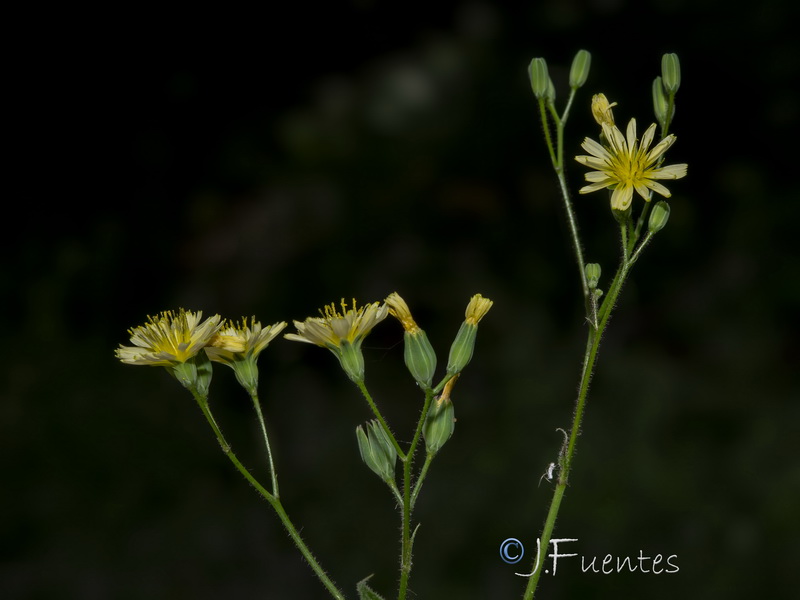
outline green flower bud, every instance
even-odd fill
[[[436,454],[449,439],[453,435],[455,421],[453,404],[450,398],[450,393],[455,382],[458,376],[457,375],[448,381],[441,395],[430,409],[423,427],[423,434],[425,439],[427,451],[432,454]]]
[[[451,347],[447,369],[448,375],[453,375],[461,372],[470,361],[473,353],[478,324],[492,306],[493,302],[487,298],[483,298],[480,294],[476,294],[471,299],[465,312],[465,320],[462,324]]]
[[[366,424],[366,433],[361,425],[356,428],[357,440],[362,461],[383,480],[388,483],[394,482],[397,453],[390,439],[377,420],[372,420]]]
[[[670,212],[670,207],[668,203],[664,201],[658,201],[653,207],[650,216],[648,226],[650,232],[654,234],[664,228],[668,221]]]
[[[678,90],[680,86],[681,75],[680,70],[680,63],[677,54],[673,53],[663,54],[662,61],[662,77],[664,89],[668,94],[675,94]]]
[[[549,77],[547,65],[544,58],[535,58],[530,62],[528,70],[532,90],[536,99],[541,99],[546,97],[548,93],[548,88],[552,83]]]
[[[477,332],[477,326],[464,321],[462,324],[451,346],[447,368],[447,374],[451,375],[459,373],[465,368],[472,358]]]
[[[360,343],[351,343],[343,339],[340,344],[338,356],[341,366],[350,379],[354,382],[363,382],[365,369],[364,364],[363,355],[360,347]]]
[[[436,368],[437,360],[435,353],[425,333],[415,322],[405,301],[398,293],[394,292],[386,298],[385,302],[390,314],[398,319],[404,328],[405,332],[404,341],[404,352],[405,364],[417,382],[425,388],[430,388],[433,376]]]
[[[556,91],[552,79],[548,78],[548,84],[546,96],[546,100],[551,104],[555,103],[556,95]]]
[[[669,107],[669,102],[664,90],[662,77],[656,77],[652,85],[652,92],[654,112],[658,122],[663,128],[666,122],[671,119],[674,114],[674,104],[673,107],[672,114],[669,115],[669,119],[667,114]]]
[[[405,345],[404,350],[405,363],[409,371],[417,382],[424,388],[430,388],[435,371],[437,362],[436,354],[424,331],[420,330],[413,333],[407,331],[404,336]]]
[[[599,264],[595,263],[589,263],[585,265],[585,272],[587,280],[587,283],[590,289],[596,289],[601,273],[601,268]]]
[[[579,50],[573,60],[570,71],[569,82],[571,88],[576,89],[582,87],[585,83],[589,75],[591,62],[591,54],[585,50]]]

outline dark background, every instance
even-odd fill
[[[341,297],[375,302],[396,289],[405,297],[444,361],[469,297],[478,291],[496,303],[480,327],[476,356],[455,389],[457,431],[434,464],[417,508],[419,528],[411,586],[417,598],[519,598],[525,582],[497,554],[500,541],[517,536],[532,551],[551,496],[551,485],[538,482],[570,421],[586,330],[566,227],[525,70],[532,56],[546,56],[563,106],[569,63],[580,47],[593,52],[592,74],[575,103],[565,140],[567,157],[596,129],[587,109],[593,92],[617,101],[617,122],[651,122],[650,86],[664,52],[678,52],[684,70],[668,162],[688,162],[688,178],[672,184],[671,220],[637,265],[604,340],[571,479],[555,534],[580,540],[568,550],[592,556],[676,555],[679,574],[582,574],[577,559],[565,559],[555,577],[544,576],[537,598],[788,598],[800,559],[797,372],[798,349],[797,193],[790,186],[798,118],[798,50],[788,1],[765,0],[737,10],[724,1],[550,0],[512,9],[486,2],[394,3],[348,2],[206,12],[51,13],[9,23],[14,42],[6,93],[12,102],[2,294],[5,315],[0,410],[0,596],[7,598],[322,598],[327,597],[264,502],[228,464],[192,399],[162,370],[121,365],[112,352],[147,315],[180,307],[231,317],[254,314],[265,323],[304,318]],[[288,512],[330,575],[353,598],[355,582],[374,572],[373,586],[391,598],[396,592],[399,520],[388,492],[359,459],[353,430],[371,414],[328,351],[279,339],[261,356],[261,390]],[[422,402],[402,364],[402,329],[387,320],[365,342],[368,385],[396,431],[407,440]],[[214,411],[244,463],[267,480],[252,408],[227,369],[217,368],[212,389]],[[616,229],[604,193],[574,198],[588,260],[602,263],[607,284],[617,263]],[[584,169],[570,162],[568,178],[576,191]]]

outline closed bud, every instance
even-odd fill
[[[669,106],[669,102],[664,89],[662,77],[656,77],[654,81],[653,80],[652,91],[654,113],[658,122],[663,128],[666,122],[671,120],[674,114],[674,103],[673,105],[672,114],[668,115]]]
[[[447,374],[451,375],[459,373],[465,368],[472,358],[477,332],[477,326],[464,321],[462,324],[451,346],[447,368]]]
[[[455,421],[454,414],[454,407],[450,397],[451,390],[458,376],[456,375],[448,381],[441,395],[430,409],[423,427],[423,433],[425,440],[427,451],[431,454],[436,454],[450,438],[453,434]]]
[[[555,103],[556,93],[555,86],[550,78],[548,76],[548,86],[546,96],[546,100],[551,104]]]
[[[578,51],[573,60],[570,71],[569,82],[571,88],[576,89],[582,87],[585,83],[589,75],[591,62],[591,54],[587,51],[582,49]]]
[[[650,233],[654,234],[664,228],[668,221],[670,212],[670,207],[668,203],[664,201],[658,201],[653,207],[650,216],[648,226]]]
[[[470,301],[465,312],[465,320],[462,324],[451,346],[447,368],[447,375],[453,375],[459,373],[465,368],[472,358],[479,321],[484,317],[494,302],[476,293]]]
[[[397,453],[390,439],[377,420],[372,420],[366,424],[366,432],[360,425],[356,429],[356,433],[360,454],[363,462],[384,481],[388,483],[394,482]]]
[[[587,280],[588,287],[591,289],[595,289],[597,287],[601,273],[601,268],[599,264],[595,263],[588,263],[585,267],[585,272]]]
[[[406,332],[404,338],[405,343],[404,350],[405,363],[409,371],[417,382],[424,388],[430,388],[435,371],[437,362],[436,354],[424,331],[420,330],[414,333]]]
[[[437,360],[435,353],[425,333],[415,322],[405,301],[398,293],[394,292],[385,299],[390,314],[397,318],[405,330],[404,342],[404,352],[405,364],[417,382],[425,388],[430,388],[433,376],[436,368]]]
[[[680,63],[677,54],[673,53],[663,54],[662,61],[662,78],[664,89],[668,94],[675,94],[679,89],[681,80]]]
[[[528,71],[532,90],[536,99],[542,99],[546,97],[548,93],[548,87],[552,84],[549,77],[547,65],[544,58],[534,58],[529,65]]]

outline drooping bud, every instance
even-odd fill
[[[680,63],[677,54],[673,53],[668,53],[663,55],[662,60],[662,78],[664,89],[668,94],[674,94],[679,90],[681,79]]]
[[[356,433],[360,454],[363,462],[384,481],[388,483],[394,482],[397,453],[390,439],[377,420],[371,420],[366,425],[366,433],[361,425],[356,428]]]
[[[573,60],[570,71],[569,82],[571,88],[578,89],[584,85],[589,75],[591,62],[591,54],[587,51],[582,49],[578,51]]]
[[[385,301],[390,313],[400,321],[404,328],[404,357],[407,368],[417,382],[424,388],[430,388],[437,363],[436,354],[425,333],[415,322],[406,303],[396,292],[391,294]]]
[[[461,372],[471,360],[473,352],[479,322],[489,310],[493,303],[490,299],[483,298],[480,294],[476,294],[470,301],[465,312],[465,320],[462,324],[451,347],[448,362],[447,371],[448,375],[453,375]]]
[[[453,434],[455,421],[453,404],[450,398],[450,395],[458,375],[454,375],[446,384],[441,395],[436,400],[434,404],[430,409],[423,427],[423,433],[427,451],[431,454],[436,454],[450,438]]]
[[[654,234],[664,228],[668,221],[670,213],[670,207],[668,203],[664,201],[658,201],[653,207],[650,216],[648,226],[650,232]]]

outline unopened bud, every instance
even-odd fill
[[[665,91],[670,94],[675,94],[679,89],[681,80],[680,63],[677,54],[673,53],[668,53],[663,55],[662,60],[662,78]]]
[[[668,221],[670,213],[670,207],[668,203],[664,201],[658,201],[653,207],[650,216],[648,226],[650,232],[654,234],[664,228]]]
[[[418,383],[425,388],[430,388],[437,363],[436,355],[424,331],[416,324],[406,303],[400,295],[395,292],[387,297],[385,301],[390,313],[398,319],[405,329],[404,344],[404,357],[407,368]]]
[[[548,93],[548,88],[551,84],[549,76],[546,62],[544,58],[535,58],[530,62],[528,70],[532,91],[537,99],[541,99],[546,97]]]
[[[674,103],[673,106],[672,114],[668,115],[669,106],[669,102],[664,89],[662,77],[656,77],[654,81],[653,80],[652,91],[654,113],[658,122],[663,128],[668,120],[671,120],[674,114]]]
[[[599,264],[595,263],[589,263],[585,265],[585,272],[587,280],[588,287],[591,289],[595,289],[597,287],[601,273],[601,268]]]
[[[420,330],[414,333],[406,332],[404,336],[404,355],[405,363],[409,371],[417,382],[425,388],[430,388],[437,364],[437,360],[435,352],[424,331]]]
[[[470,301],[465,312],[465,320],[462,324],[451,346],[447,368],[447,374],[452,375],[459,373],[465,368],[472,358],[479,322],[492,306],[493,302],[487,298],[483,298],[480,294],[476,294]]]
[[[571,67],[569,81],[570,87],[576,89],[582,87],[585,83],[589,75],[591,62],[591,54],[587,51],[582,49],[578,51],[573,60]]]
[[[427,451],[432,454],[437,453],[453,434],[455,421],[453,404],[450,398],[450,394],[453,386],[458,376],[456,375],[447,382],[441,395],[436,401],[434,405],[430,407],[423,429],[423,433],[425,440]]]
[[[366,433],[361,425],[356,428],[357,439],[362,460],[367,466],[383,480],[388,483],[394,481],[397,453],[390,439],[377,420],[372,420],[366,424]]]

